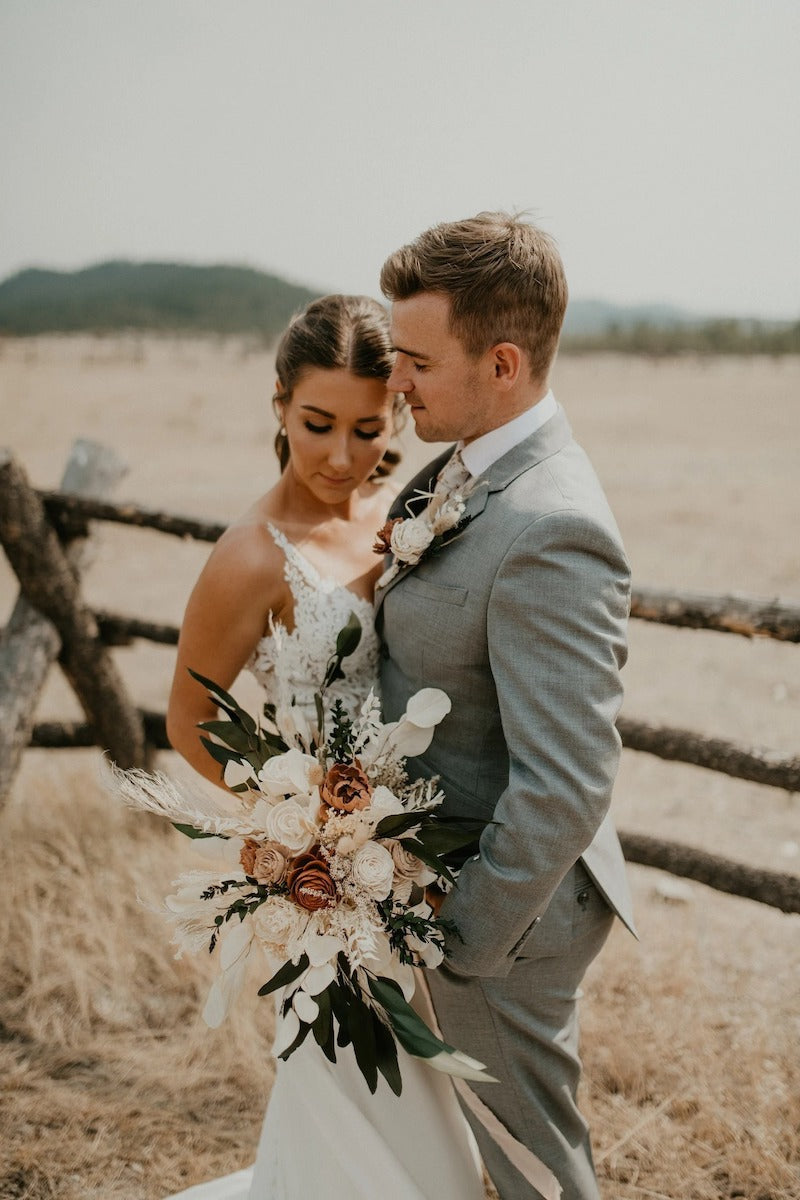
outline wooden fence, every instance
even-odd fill
[[[214,542],[225,526],[109,501],[108,495],[125,470],[112,451],[84,440],[74,446],[59,491],[37,492],[10,451],[0,451],[0,540],[20,583],[20,595],[8,623],[0,633],[0,804],[8,793],[24,749],[100,746],[122,767],[149,765],[153,750],[168,749],[164,714],[138,710],[130,699],[108,648],[141,639],[168,645],[177,644],[178,628],[116,613],[90,610],[80,595],[80,573],[90,535],[90,521],[106,521],[156,530],[166,535]],[[800,607],[736,596],[693,595],[638,587],[633,594],[631,615],[635,619],[691,629],[705,629],[736,636],[769,638],[800,644]],[[791,792],[800,791],[800,758],[620,716],[617,725],[625,747]],[[627,860],[659,868],[790,912],[800,912],[800,877],[759,869],[681,844],[622,831],[620,835]],[[34,722],[34,711],[48,672],[57,659],[87,715],[84,722]]]

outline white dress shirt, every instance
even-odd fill
[[[472,477],[480,476],[509,451],[529,437],[557,413],[557,405],[552,391],[548,390],[544,397],[533,406],[506,423],[478,437],[468,444],[459,443],[458,448],[463,462]]]

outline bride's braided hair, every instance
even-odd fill
[[[293,318],[278,344],[276,355],[276,371],[280,388],[272,398],[275,407],[290,400],[295,386],[307,370],[344,368],[361,378],[389,379],[394,363],[394,353],[390,337],[388,316],[383,306],[371,297],[332,294],[313,301]],[[373,478],[387,476],[400,461],[400,453],[389,448],[373,473]],[[282,426],[275,437],[275,448],[283,471],[289,460],[289,444]],[[399,397],[395,407],[395,429],[401,405]]]

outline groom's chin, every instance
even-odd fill
[[[441,440],[437,435],[436,431],[426,426],[424,410],[420,410],[423,414],[421,418],[417,417],[416,413],[412,409],[412,415],[416,436],[425,443],[431,443]]]

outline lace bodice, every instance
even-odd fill
[[[268,701],[280,705],[293,701],[301,706],[312,722],[315,716],[314,694],[319,688],[328,662],[334,652],[337,635],[353,612],[362,624],[362,638],[354,654],[343,661],[346,677],[327,688],[327,704],[339,698],[353,717],[371,688],[377,689],[378,643],[373,621],[373,605],[343,585],[322,575],[276,527],[268,523],[270,534],[283,552],[285,560],[284,575],[294,600],[294,628],[290,633],[280,621],[271,622],[271,632],[258,641],[247,667],[266,691]]]

